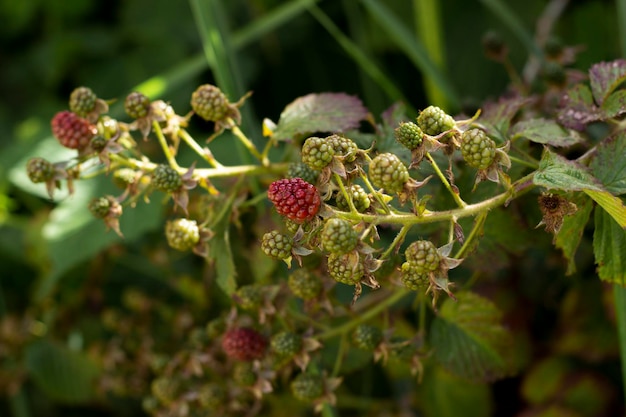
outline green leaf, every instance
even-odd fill
[[[509,129],[511,121],[523,106],[528,103],[528,99],[520,97],[513,97],[515,98],[501,99],[497,102],[492,102],[488,103],[484,106],[483,111],[478,121],[483,125],[484,125],[488,134],[494,136],[505,135]]]
[[[581,141],[580,136],[571,133],[567,131],[554,121],[540,118],[523,121],[515,124],[511,130],[511,134],[515,137],[523,137],[533,142],[559,147],[565,147],[573,145]]]
[[[598,269],[598,273],[601,280],[610,282],[622,285],[626,285],[626,258],[623,257],[626,252],[626,231],[617,224],[606,211],[596,207],[594,222],[595,228],[593,238],[593,244],[595,259]]]
[[[557,356],[550,356],[537,363],[529,370],[524,378],[521,389],[521,393],[525,401],[535,405],[545,404],[552,398],[557,396],[566,381],[567,373],[571,371],[572,367],[570,363],[565,358]]]
[[[588,195],[606,211],[622,228],[626,228],[626,207],[621,199],[605,191],[587,190],[583,191]]]
[[[589,73],[590,83],[595,101],[599,104],[603,104],[604,100],[623,82],[626,81],[626,60],[621,59],[609,62],[601,62],[594,65],[590,68]]]
[[[566,191],[579,191],[588,190],[605,191],[599,181],[590,174],[587,168],[573,161],[570,161],[561,156],[546,149],[543,154],[540,163],[539,168],[532,181],[537,185],[542,186],[548,189],[556,189]]]
[[[610,95],[602,104],[601,108],[605,114],[605,118],[614,118],[623,114],[626,113],[626,90],[618,90]]]
[[[594,156],[590,164],[590,167],[593,174],[604,186],[608,191],[615,195],[626,194],[626,132],[621,132],[608,138],[598,145]]]
[[[236,270],[230,245],[229,234],[228,230],[224,230],[222,234],[216,234],[209,242],[209,256],[215,263],[217,275],[217,285],[229,296],[235,292],[237,287],[236,278]]]
[[[511,334],[501,325],[501,314],[495,305],[488,300],[470,292],[457,293],[458,303],[448,298],[443,304],[439,314],[433,321],[431,329],[431,344],[434,350],[434,356],[443,367],[458,377],[477,381],[491,381],[508,375],[513,371],[512,360],[510,353],[512,341]]]
[[[367,117],[368,111],[357,97],[348,95],[344,93],[322,93],[318,94],[311,94],[298,98],[286,106],[280,116],[279,122],[273,132],[272,137],[277,140],[288,140],[298,136],[316,132],[340,132],[358,127],[359,123]]]
[[[70,350],[66,347],[46,340],[40,340],[28,346],[25,351],[25,357],[26,367],[30,375],[42,391],[54,401],[72,404],[84,403],[93,399],[95,392],[95,379],[99,374],[99,370],[95,363],[82,353]]]
[[[439,366],[435,366],[433,370],[426,370],[425,380],[429,382],[423,384],[418,391],[419,403],[422,407],[423,415],[427,417],[479,417],[492,415],[492,397],[490,387],[486,384],[468,384],[466,380],[461,379],[447,372]]]
[[[586,225],[590,217],[591,211],[593,207],[593,201],[584,194],[578,193],[572,202],[577,205],[577,210],[574,214],[564,217],[562,226],[555,237],[555,245],[562,250],[564,256],[567,261],[567,268],[566,275],[570,275],[576,272],[575,255],[579,245]]]

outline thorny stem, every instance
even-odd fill
[[[159,143],[168,162],[171,167],[180,172],[183,170],[178,164],[168,145],[165,137],[158,122],[155,120],[153,120],[152,125],[154,131],[158,139]]]
[[[385,251],[380,257],[379,259],[382,260],[386,259],[391,253],[395,249],[401,244],[411,227],[410,225],[404,225],[401,229],[396,235],[393,241]]]
[[[455,192],[447,179],[439,168],[436,162],[430,154],[429,152],[426,152],[425,156],[431,164],[435,172],[442,182],[447,190],[449,191],[452,197],[458,206],[462,208],[468,205],[460,198],[459,194]]]

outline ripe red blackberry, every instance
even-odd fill
[[[312,219],[318,213],[321,203],[317,188],[313,185],[299,178],[292,178],[290,179],[283,179],[273,182],[268,189],[268,197],[275,207],[278,213],[297,223],[302,223]]]
[[[245,327],[229,329],[223,336],[222,341],[222,348],[226,355],[236,360],[243,361],[249,361],[262,358],[265,353],[267,345],[267,339],[260,333],[253,329]]]
[[[91,140],[97,133],[97,128],[87,120],[70,111],[60,111],[51,119],[51,128],[53,134],[64,147],[81,150],[86,148],[89,144]]]

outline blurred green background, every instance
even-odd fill
[[[49,119],[57,112],[66,108],[69,94],[76,86],[90,86],[101,98],[119,100],[112,107],[112,113],[123,118],[120,103],[128,92],[138,89],[153,98],[168,100],[181,115],[190,110],[189,99],[194,88],[203,83],[217,83],[234,101],[248,90],[254,92],[244,107],[245,126],[253,139],[260,140],[260,123],[265,116],[277,122],[282,109],[296,97],[313,92],[345,92],[359,96],[376,117],[395,102],[402,101],[414,112],[435,103],[454,113],[475,108],[487,100],[496,98],[505,92],[511,81],[502,65],[485,57],[481,40],[487,32],[497,32],[508,47],[511,64],[521,74],[530,56],[541,56],[541,47],[534,42],[537,28],[544,30],[547,21],[551,30],[545,34],[569,46],[581,46],[572,68],[585,71],[595,62],[622,57],[626,41],[626,2],[606,0],[547,1],[383,0],[248,0],[199,0],[181,1],[159,0],[96,1],[88,0],[0,0],[0,217],[0,316],[33,310],[44,311],[59,278],[67,279],[66,293],[58,296],[54,302],[79,310],[82,280],[74,269],[97,270],[99,266],[86,261],[119,239],[91,219],[84,206],[103,183],[93,183],[68,200],[60,192],[60,205],[50,204],[42,187],[31,185],[23,172],[25,159],[36,154],[57,161],[69,155],[58,150],[50,133]],[[129,251],[127,262],[139,262],[141,248],[150,245],[146,233],[161,237],[163,214],[155,204],[152,209],[142,208],[140,214],[125,216],[127,244],[137,246]],[[130,268],[140,276],[160,272],[146,260]],[[0,414],[10,411],[18,417],[21,398],[9,404],[1,403]],[[193,123],[190,130],[206,134],[206,128]],[[1,385],[16,375],[0,374]],[[124,286],[113,278],[111,286]]]

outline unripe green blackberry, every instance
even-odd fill
[[[142,399],[142,410],[151,415],[154,414],[159,407],[159,403],[158,399],[153,396],[147,396]]]
[[[423,133],[419,126],[415,123],[411,122],[402,122],[394,131],[394,133],[396,140],[409,150],[414,150],[421,146],[423,139]]]
[[[358,242],[358,235],[349,221],[338,218],[330,218],[325,223],[322,231],[321,238],[322,246],[325,251],[335,254],[341,254],[346,253],[354,249]]]
[[[200,86],[192,93],[191,102],[191,107],[196,114],[205,120],[215,122],[224,119],[229,112],[229,108],[230,104],[227,98],[219,88],[210,84],[205,84]]]
[[[304,401],[312,401],[322,396],[324,392],[324,381],[322,375],[315,375],[307,373],[302,373],[297,376],[294,379],[290,384],[291,390],[295,398]]]
[[[131,117],[135,119],[142,118],[148,115],[150,108],[150,99],[142,93],[138,92],[131,92],[126,98],[124,103],[124,107],[127,114]]]
[[[163,376],[165,377],[160,377],[152,381],[151,386],[151,391],[152,395],[156,398],[163,404],[168,405],[175,401],[179,395],[181,387],[179,382],[173,378]]]
[[[100,152],[104,150],[108,142],[108,141],[105,137],[100,135],[97,135],[92,138],[90,142],[90,146],[92,150],[99,153]]]
[[[263,294],[259,285],[255,284],[251,284],[249,285],[245,285],[239,288],[235,293],[236,300],[239,306],[244,310],[252,311],[257,309],[261,306],[263,299]]]
[[[310,300],[316,298],[321,293],[323,286],[319,278],[307,269],[298,269],[288,276],[288,285],[293,294],[304,300]]]
[[[70,95],[69,103],[69,107],[71,111],[82,117],[86,116],[95,109],[97,97],[91,89],[87,87],[79,87],[74,89]]]
[[[168,165],[162,164],[163,165],[158,165],[152,173],[152,182],[155,188],[161,191],[166,192],[173,192],[177,190],[182,186],[183,182],[180,174],[173,168]]]
[[[220,385],[216,383],[209,383],[200,387],[198,391],[198,400],[201,406],[207,410],[211,410],[216,408],[223,404],[227,398],[227,394],[224,388]]]
[[[441,256],[437,251],[437,249],[432,242],[425,240],[419,240],[411,243],[405,251],[406,261],[410,263],[420,274],[426,274],[434,271],[438,269],[441,261]]]
[[[48,181],[52,179],[54,175],[54,167],[52,163],[43,158],[36,157],[30,159],[27,163],[26,168],[27,174],[30,180],[34,183],[39,183]]]
[[[404,262],[401,267],[401,282],[409,289],[419,291],[424,291],[428,288],[430,281],[428,273],[422,272],[422,269],[415,266],[409,262]]]
[[[365,191],[359,184],[353,184],[346,188],[347,193],[352,199],[352,201],[356,210],[361,213],[365,212],[370,206],[370,200],[368,195]],[[339,192],[336,198],[336,204],[338,209],[344,211],[348,211],[350,210],[348,202],[344,197],[343,193]]]
[[[358,348],[369,351],[373,351],[383,340],[383,333],[380,328],[371,325],[363,324],[359,324],[352,333],[352,341]]]
[[[383,153],[378,155],[370,162],[369,169],[369,178],[376,187],[383,188],[388,192],[401,192],[405,184],[409,179],[409,175],[407,167],[404,164],[395,154],[389,153]]]
[[[119,204],[115,198],[110,196],[105,196],[93,198],[88,204],[88,208],[94,217],[102,219],[106,217],[113,211],[119,210],[121,208]]]
[[[252,386],[257,380],[257,376],[254,371],[252,363],[248,362],[239,362],[234,366],[233,373],[233,379],[238,385],[243,386]]]
[[[292,255],[291,252],[293,245],[291,237],[286,236],[275,230],[274,230],[264,234],[261,245],[263,252],[269,256],[279,259],[287,259]]]
[[[299,228],[300,224],[293,221],[286,217],[282,218],[284,224],[286,228],[290,233],[295,234]]]
[[[289,178],[300,178],[309,183],[315,184],[320,174],[320,171],[311,168],[306,164],[302,162],[296,162],[290,164],[288,169],[287,176]]]
[[[302,162],[311,168],[316,170],[320,170],[327,166],[331,162],[334,155],[335,155],[335,151],[331,143],[324,138],[316,137],[309,137],[304,143],[302,147],[301,154]]]
[[[461,141],[461,151],[463,158],[467,164],[474,168],[481,169],[487,169],[493,162],[495,157],[496,147],[495,142],[488,137],[485,132],[479,129],[470,129],[463,133]]]
[[[345,162],[353,162],[356,158],[357,153],[358,149],[357,145],[351,139],[335,134],[330,136],[324,139],[332,146],[335,155],[338,156],[343,157]]]
[[[196,221],[183,218],[167,221],[165,229],[165,233],[169,246],[180,251],[186,251],[193,248],[200,241],[200,232]]]
[[[274,335],[271,340],[271,348],[274,353],[281,357],[291,357],[298,353],[302,348],[303,344],[301,336],[295,333],[288,331],[284,331]]]
[[[346,254],[330,254],[327,261],[328,271],[331,277],[337,281],[349,285],[354,285],[359,283],[364,275],[365,271],[363,263],[360,260],[358,256],[352,253]]]
[[[436,106],[429,106],[420,113],[417,119],[417,123],[421,130],[428,135],[435,136],[454,128],[456,124],[455,120],[451,116],[447,114],[440,108]]]

